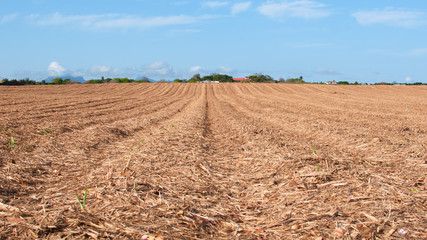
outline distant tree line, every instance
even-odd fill
[[[28,78],[18,80],[14,79],[10,80],[6,78],[2,80],[0,80],[0,85],[18,86],[21,85],[49,85],[68,84],[75,84],[79,83],[79,82],[68,79],[57,78],[53,79],[52,80],[51,82],[47,82],[44,80],[41,81],[41,82],[33,80],[29,80]]]
[[[305,82],[302,76],[295,78],[290,78],[286,79],[282,78],[278,80],[273,79],[271,76],[257,73],[246,77],[237,81],[232,78],[234,77],[224,74],[213,73],[202,77],[198,72],[189,79],[178,79],[171,81],[175,83],[187,83],[210,82],[244,82],[267,83],[303,84],[328,84],[324,82]],[[45,80],[39,81],[31,80],[28,78],[18,80],[14,79],[10,80],[6,78],[0,81],[0,85],[18,86],[21,85],[52,85],[75,84],[81,84],[78,81],[67,78],[66,79],[60,78],[55,78],[48,82]],[[127,78],[106,78],[102,77],[101,79],[93,79],[85,81],[83,84],[92,84],[115,83],[148,83],[152,81],[145,77],[139,80]],[[381,82],[370,84],[371,85],[427,85],[427,83],[418,82],[412,83],[399,83],[395,82],[391,83]],[[368,85],[367,83],[363,84],[363,83],[343,81],[332,81],[337,85]],[[162,79],[154,82],[169,82]]]
[[[195,73],[189,80],[181,79],[176,79],[172,82],[186,82],[190,83],[203,82],[209,81],[220,82],[236,82],[233,78],[233,77],[228,75],[215,73],[202,77],[201,77],[199,73]],[[246,77],[245,80],[238,82],[269,82],[273,83],[274,82],[279,82],[275,80],[270,76],[268,75],[258,74],[254,74]]]
[[[30,80],[28,78],[19,80],[14,79],[10,80],[6,78],[2,80],[0,80],[0,85],[18,86],[21,85],[52,85],[75,84],[81,84],[78,81],[67,78],[68,79],[59,78],[55,78],[48,82],[45,80],[40,81]],[[148,78],[142,78],[141,80],[137,80],[126,78],[105,78],[100,79],[95,79],[89,80],[84,82],[84,84],[89,84],[112,83],[133,83],[133,82],[137,83],[150,82]]]
[[[6,78],[0,81],[0,85],[16,85],[14,86],[21,85],[40,85],[43,83],[32,80],[27,79],[29,78],[19,80],[13,79],[14,80],[10,80]]]
[[[359,83],[356,81],[352,83],[347,81],[341,81],[335,82],[334,80],[334,85],[365,85],[361,83]],[[321,82],[313,82],[313,84],[327,84],[329,83]]]
[[[280,78],[279,81],[279,83],[283,83],[298,84],[305,84],[306,82],[304,81],[302,76],[298,77],[300,78],[289,78],[285,80],[284,78]]]
[[[73,80],[69,79],[55,78],[53,80],[52,78],[51,84],[57,85],[64,84],[77,84],[80,82]]]
[[[233,77],[228,75],[222,74],[213,73],[213,74],[202,77],[201,77],[199,73],[195,74],[189,80],[181,79],[175,79],[174,82],[183,82],[194,83],[208,81],[227,82],[234,82]]]
[[[86,81],[83,83],[92,84],[111,83],[137,83],[150,82],[148,78],[145,77],[140,80],[136,80],[127,78],[106,78],[102,77],[101,79],[94,79]]]

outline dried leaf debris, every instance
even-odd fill
[[[337,86],[260,84],[153,84],[142,84],[0,87],[0,235],[1,239],[257,239],[425,239],[427,235],[427,191],[426,187],[427,165],[427,88],[423,86]]]

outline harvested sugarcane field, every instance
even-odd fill
[[[427,86],[391,86],[230,83],[132,83],[126,84],[16,86],[0,86],[0,239],[332,239],[427,239]]]

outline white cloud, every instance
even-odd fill
[[[93,24],[95,27],[102,28],[134,28],[132,27],[141,28],[146,28],[163,26],[170,25],[177,25],[188,24],[196,22],[197,20],[196,18],[183,15],[178,16],[159,17],[147,18],[143,18],[132,16],[128,16],[106,20],[97,21],[97,22]]]
[[[223,66],[219,66],[218,69],[218,73],[221,74],[229,74],[233,72],[233,69],[228,67]]]
[[[15,14],[11,14],[3,16],[0,21],[1,24],[6,23],[13,21],[17,18],[18,14],[14,13]]]
[[[299,0],[297,1],[290,1],[272,2],[270,1],[258,7],[258,11],[262,14],[274,19],[279,19],[285,17],[301,17],[306,19],[319,18],[326,17],[331,15],[331,11],[325,9],[325,4],[320,3],[315,1],[305,0]]]
[[[412,78],[410,77],[406,77],[405,80],[405,82],[409,82],[407,83],[412,82]]]
[[[144,28],[157,27],[171,25],[182,25],[194,23],[204,20],[214,18],[217,16],[209,15],[197,16],[197,17],[185,15],[169,16],[148,17],[146,18],[134,15],[109,14],[87,15],[70,15],[66,16],[58,12],[48,16],[43,16],[35,14],[26,17],[32,22],[39,25],[64,25],[69,24],[76,25],[87,28],[105,29],[112,28]]]
[[[112,68],[110,67],[99,65],[94,65],[96,66],[92,66],[89,70],[90,73],[97,74],[103,74],[108,73],[112,71]]]
[[[362,25],[384,24],[393,26],[406,27],[410,28],[415,27],[426,24],[426,13],[415,10],[400,10],[391,8],[387,8],[383,10],[359,11],[352,14],[352,16],[356,18],[357,22]]]
[[[159,61],[140,67],[117,68],[101,65],[94,65],[88,69],[74,70],[67,70],[58,63],[57,62],[53,62],[49,65],[48,70],[49,76],[62,76],[68,74],[75,76],[82,76],[86,79],[98,78],[101,76],[114,78],[115,77],[122,77],[137,78],[142,76],[146,76],[152,78],[169,78],[171,79],[178,76],[178,73],[167,63],[163,61]],[[188,69],[186,72],[188,73]]]
[[[151,64],[147,65],[143,67],[144,71],[144,74],[158,76],[166,76],[173,75],[174,73],[174,71],[172,67],[168,64],[162,61],[158,61]]]
[[[107,66],[99,65],[94,65],[88,69],[84,69],[76,71],[72,71],[70,74],[74,76],[82,76],[86,79],[89,79],[98,78],[102,76],[111,78],[120,77],[124,77],[135,78],[141,76],[141,69],[135,67],[123,68],[115,68]]]
[[[208,74],[215,73],[231,75],[237,72],[236,70],[228,67],[221,66],[215,69],[207,69],[201,66],[196,65],[185,69],[175,69],[169,64],[163,61],[159,61],[140,67],[117,68],[112,66],[94,65],[91,67],[83,69],[66,69],[59,62],[54,61],[49,64],[47,70],[38,72],[34,71],[20,71],[13,74],[15,75],[1,75],[4,77],[20,79],[28,77],[35,80],[42,80],[49,76],[53,77],[70,76],[82,76],[85,80],[98,79],[103,76],[106,78],[125,77],[136,79],[145,76],[154,79],[164,79],[187,78],[191,78],[196,72],[203,76]]]
[[[48,74],[51,76],[60,76],[65,74],[66,70],[65,68],[61,66],[58,62],[54,61],[50,63],[47,69]]]
[[[194,67],[190,67],[189,72],[192,73],[199,73],[203,71],[203,67],[199,66],[192,66]]]
[[[25,17],[31,22],[34,22],[38,20],[40,17],[40,15],[38,14],[32,14]]]
[[[235,15],[241,12],[247,11],[250,7],[252,3],[253,2],[247,1],[249,2],[243,2],[234,4],[232,7],[232,15]]]
[[[204,1],[203,6],[213,8],[217,8],[225,6],[229,4],[228,2],[216,1],[207,1],[209,2],[205,2]]]
[[[73,15],[65,16],[63,15],[58,12],[55,13],[51,15],[45,16],[44,16],[37,14],[33,14],[28,16],[28,19],[36,24],[43,25],[54,25],[75,24],[79,24],[87,26],[91,26],[100,21],[115,18],[119,15],[115,14],[110,14],[88,15]]]

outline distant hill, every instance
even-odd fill
[[[57,78],[68,79],[80,82],[81,83],[82,83],[86,80],[83,77],[79,76],[75,76],[65,75],[66,76],[61,76],[49,77],[44,80],[47,82],[52,82],[53,79]]]

